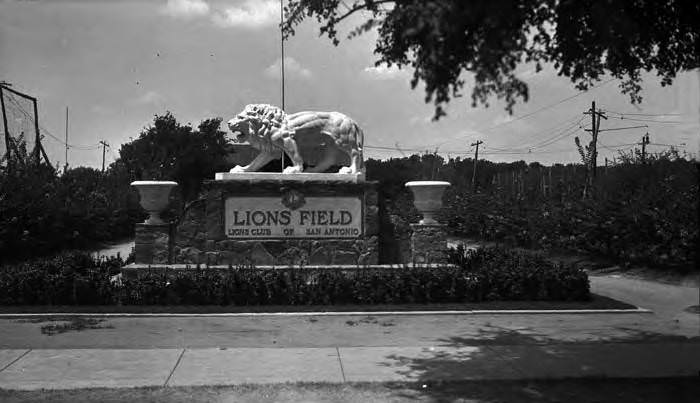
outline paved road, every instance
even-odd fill
[[[0,387],[25,389],[100,386],[235,384],[246,382],[423,380],[552,378],[597,376],[626,377],[698,376],[700,369],[700,316],[683,310],[698,303],[698,290],[615,276],[591,277],[592,291],[651,309],[654,313],[597,314],[488,314],[420,316],[214,317],[85,318],[43,319],[0,319]]]

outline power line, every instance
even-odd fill
[[[610,113],[618,115],[642,116],[648,116],[652,117],[655,116],[659,117],[666,116],[681,116],[684,114],[676,113],[661,113],[657,114],[635,113],[628,113],[618,112],[607,109],[603,111]]]
[[[599,132],[610,131],[624,130],[628,129],[643,128],[648,128],[648,125],[638,125],[640,126],[621,127],[616,128],[602,129],[598,130]]]
[[[527,145],[529,144],[522,143],[516,146],[504,149],[500,149],[500,151],[514,151],[518,150],[536,148],[540,147],[541,143],[545,143],[563,132],[559,129],[565,131],[574,126],[580,123],[583,119],[577,115],[573,115],[573,116],[566,120],[537,134],[544,135],[548,135],[556,131],[555,135],[544,140],[541,140],[536,143]],[[577,119],[578,117],[578,122],[572,122]],[[562,126],[567,126],[563,129],[561,129]],[[490,148],[495,149],[495,147],[487,147]]]
[[[550,109],[563,103],[587,93],[588,91],[600,88],[615,80],[615,78],[612,78],[597,85],[593,86],[586,91],[581,91],[571,96],[565,98],[552,104],[545,106],[527,114],[517,117],[514,119],[495,125],[481,131],[486,132],[511,123],[527,118],[545,110]],[[467,134],[462,134],[438,143],[429,144],[425,146],[421,146],[421,151],[423,148],[430,149],[434,147],[439,147],[451,141],[470,136]],[[565,124],[578,117],[576,115],[571,118],[563,122],[559,125],[552,127],[553,129]],[[511,149],[526,148],[528,146],[519,146]],[[378,146],[364,146],[367,148],[378,148]],[[411,151],[410,147],[403,150]]]
[[[516,151],[529,150],[533,148],[539,148],[543,147],[542,143],[547,143],[546,145],[552,144],[549,141],[559,136],[563,133],[580,124],[583,119],[576,115],[575,115],[570,118],[563,121],[556,125],[551,127],[540,133],[541,134],[548,134],[556,131],[556,135],[540,141],[534,145],[523,145],[505,148],[501,148],[490,146],[484,146],[486,148],[498,151],[503,151],[507,152]],[[392,147],[388,146],[379,146],[365,145],[364,148],[376,150],[393,151],[397,150],[396,146]],[[402,151],[420,152],[427,151],[430,147],[425,147],[405,148],[401,148]],[[572,121],[578,118],[578,121],[574,122]],[[559,129],[563,126],[565,126],[563,129]],[[455,151],[455,153],[459,153],[459,151]]]
[[[673,144],[655,143],[647,143],[647,145],[659,146],[670,147],[676,147],[685,146],[685,143],[677,144]]]
[[[584,118],[580,118],[577,122],[572,123],[565,128],[559,131],[553,136],[539,142],[535,145],[527,147],[521,147],[509,149],[500,149],[497,151],[512,152],[516,151],[529,150],[525,153],[532,153],[532,149],[540,149],[555,143],[569,136],[574,133],[583,127],[579,125]],[[487,148],[493,148],[492,146]]]
[[[80,145],[68,144],[63,140],[59,138],[53,134],[46,128],[43,125],[39,124],[40,132],[47,135],[51,138],[63,145],[73,149],[87,151],[97,150],[100,146],[99,142],[92,145]],[[32,121],[35,119],[18,103],[11,95],[6,98],[15,105],[23,115]]]
[[[623,144],[607,145],[603,143],[599,140],[599,144],[600,143],[606,148],[610,149],[612,151],[616,151],[611,148],[618,147],[623,147],[634,146],[638,144],[636,143],[627,143]]]
[[[570,100],[585,94],[592,90],[602,87],[615,80],[615,78],[610,78],[612,79],[607,80],[600,84],[593,86],[585,91],[581,91],[571,96],[565,98],[552,104],[547,105],[527,114],[519,116],[514,119],[504,122],[495,125],[485,129],[481,130],[481,132],[487,132],[492,130],[515,122],[529,117],[546,110],[550,109]],[[436,146],[440,146],[456,139],[466,137],[469,135],[460,135],[460,136],[438,143],[427,146],[429,148]]]
[[[649,122],[665,124],[678,124],[687,123],[689,122],[677,121],[662,121],[650,119],[626,118],[628,117],[622,116],[612,116],[611,118],[623,120],[626,120],[638,122]]]
[[[548,154],[569,153],[573,151],[570,149],[560,149],[556,150],[533,151],[511,152],[482,152],[481,155],[529,155]],[[460,154],[466,155],[470,154],[465,152],[463,153],[455,153]]]
[[[550,138],[546,140],[540,142],[530,148],[541,148],[557,142],[558,141],[566,137],[582,128],[580,124],[584,118],[582,118],[574,124],[568,126],[567,128]]]
[[[530,150],[526,151],[480,151],[479,155],[515,155],[538,154],[547,154],[567,152],[571,152],[571,149],[560,149],[558,150],[552,150],[534,151]],[[472,155],[472,153],[468,151],[460,150],[443,150],[442,153],[444,154],[467,155]],[[397,152],[397,150],[395,149],[384,148],[382,149],[373,150],[373,152],[382,153],[386,153]],[[417,150],[411,150],[403,149],[403,151],[418,152],[422,152],[432,154],[429,150],[423,150],[425,149]]]
[[[615,80],[615,78],[612,78],[602,83],[592,87],[586,91],[581,91],[573,95],[563,99],[555,103],[546,106],[512,120],[496,125],[482,131],[489,131],[495,128],[529,117],[538,113],[552,108],[586,93],[590,90],[596,89],[601,87]]]

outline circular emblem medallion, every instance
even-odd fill
[[[305,204],[305,200],[304,196],[301,192],[294,190],[288,190],[282,197],[281,201],[284,206],[292,210],[295,210],[301,207]]]

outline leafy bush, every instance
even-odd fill
[[[226,149],[224,134],[219,129],[221,118],[203,120],[196,130],[188,125],[180,125],[170,113],[155,117],[153,125],[144,129],[139,137],[121,146],[120,157],[105,172],[85,167],[72,168],[60,173],[47,164],[37,164],[35,157],[26,151],[26,143],[21,136],[6,165],[0,164],[0,263],[16,261],[26,257],[47,255],[62,250],[89,247],[100,241],[114,240],[133,235],[134,223],[145,219],[145,214],[138,204],[138,195],[130,185],[132,181],[142,179],[173,179],[180,183],[172,198],[171,211],[165,214],[169,217],[177,216],[182,203],[197,194],[203,178],[212,178],[215,172],[225,166]]]
[[[183,271],[143,270],[134,277],[125,277],[117,281],[110,280],[122,261],[118,259],[98,260],[82,254],[69,254],[15,266],[0,268],[0,286],[5,292],[0,298],[0,305],[98,305],[111,304],[134,305],[315,305],[426,303],[449,303],[494,300],[585,300],[590,297],[587,275],[581,270],[549,263],[542,256],[510,252],[499,248],[466,252],[460,249],[451,253],[451,260],[457,264],[433,268],[416,268],[408,267],[388,269],[359,268],[350,270],[297,268],[289,269],[260,269],[244,267],[225,270],[205,268]]]
[[[451,159],[447,161],[416,156],[385,161],[370,160],[367,164],[368,178],[382,180],[383,197],[389,213],[401,216],[405,222],[415,222],[416,212],[411,203],[411,195],[402,188],[405,180],[428,179],[446,180],[453,184],[445,193],[442,218],[453,234],[529,248],[552,249],[605,256],[623,265],[634,264],[650,265],[660,268],[693,269],[695,265],[698,236],[697,213],[698,185],[696,163],[680,156],[674,149],[664,153],[646,156],[622,155],[620,162],[606,168],[600,167],[595,186],[583,196],[586,177],[585,168],[579,164],[559,165],[543,167],[535,162],[527,166],[523,161],[506,164],[479,160],[477,174],[478,190],[473,189],[469,183],[473,170],[473,160]]]
[[[492,247],[465,251],[461,246],[449,252],[449,261],[461,268],[463,272],[469,273],[477,279],[480,286],[480,294],[476,300],[587,300],[590,296],[590,289],[587,275],[582,269],[560,262],[556,264],[546,259],[543,255],[534,253],[510,251],[502,248]]]
[[[0,305],[101,305],[110,304],[118,301],[114,299],[114,285],[109,281],[111,277],[119,272],[123,262],[120,258],[105,258],[97,259],[83,252],[67,252],[48,259],[37,259],[20,264],[0,266],[0,301]]]
[[[104,173],[94,169],[82,167],[67,170],[60,176],[52,167],[45,164],[37,164],[33,157],[25,152],[12,153],[8,164],[12,169],[0,169],[0,263],[14,261],[27,257],[47,255],[62,249],[72,249],[90,246],[96,242],[121,238],[133,234],[133,223],[144,216],[138,204],[137,194],[129,187],[130,179],[120,163],[115,163]],[[25,150],[23,145],[19,150]]]

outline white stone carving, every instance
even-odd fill
[[[293,165],[285,168],[283,173],[288,174],[304,172],[304,160],[301,155],[319,149],[323,149],[323,155],[320,155],[315,166],[308,168],[305,172],[323,172],[333,165],[341,165],[343,160],[349,157],[350,161],[349,166],[342,166],[338,173],[343,174],[358,174],[364,172],[362,151],[364,138],[363,132],[356,122],[342,113],[305,111],[287,115],[284,111],[277,107],[265,104],[250,104],[240,113],[228,122],[228,126],[234,137],[231,141],[239,143],[246,141],[261,152],[248,166],[235,166],[230,172],[234,173],[259,171],[264,165],[279,157],[282,150],[291,158]]]

